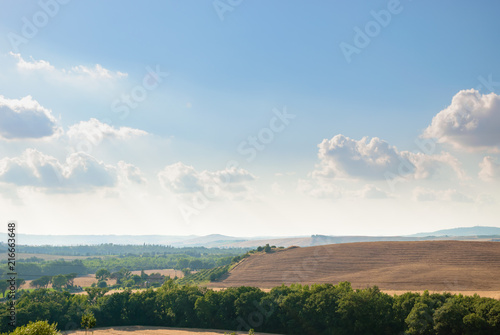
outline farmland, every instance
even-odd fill
[[[147,335],[187,335],[191,334],[208,335],[215,335],[226,334],[230,331],[218,330],[212,330],[191,328],[187,329],[183,328],[159,327],[130,326],[128,327],[115,327],[96,329],[93,332],[94,335],[129,335],[132,331],[136,334]],[[85,331],[82,330],[78,331],[69,332],[66,334],[79,335],[84,335]],[[257,335],[272,335],[267,333],[254,333]],[[237,334],[248,334],[248,332],[237,332]]]
[[[424,241],[420,242],[380,242],[337,244],[302,248],[290,248],[269,253],[259,253],[243,260],[231,270],[227,278],[219,282],[210,284],[211,287],[233,287],[245,285],[263,288],[271,288],[282,284],[303,283],[301,284],[351,282],[354,288],[363,288],[377,285],[381,290],[404,291],[421,291],[426,290],[435,291],[496,292],[500,291],[500,243],[490,242],[441,241]]]

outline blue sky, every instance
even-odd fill
[[[492,1],[480,4],[470,1],[374,1],[366,2],[330,1],[150,1],[140,4],[129,1],[79,1],[73,0],[1,1],[0,6],[0,200],[3,221],[16,219],[27,233],[78,234],[83,223],[91,233],[281,235],[336,234],[404,234],[465,225],[498,225],[500,126],[500,67],[497,41],[499,4]],[[346,54],[345,45],[356,51]],[[252,148],[251,137],[258,143]]]

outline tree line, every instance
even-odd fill
[[[18,245],[18,249],[20,253],[41,254],[59,255],[68,256],[95,256],[118,255],[127,256],[134,255],[153,256],[175,254],[183,254],[194,257],[200,257],[204,255],[235,255],[245,253],[249,248],[217,248],[195,247],[175,247],[167,245],[150,244],[136,245],[127,245],[108,243],[102,243],[104,244],[92,245],[58,246],[45,245],[41,246]]]
[[[94,273],[99,269],[104,268],[111,272],[116,272],[123,268],[129,269],[130,271],[156,269],[166,269],[168,268],[180,270],[187,268],[194,270],[209,269],[230,264],[234,257],[230,256],[214,254],[206,255],[199,257],[194,257],[183,254],[174,254],[163,256],[122,256],[81,259],[69,261],[61,260],[45,261],[38,259],[32,262],[20,261],[16,262],[16,269],[19,277],[29,280],[47,276],[52,277],[58,275],[64,275],[75,273],[78,275],[83,275]],[[0,266],[0,279],[6,279],[8,271],[6,262]]]
[[[168,280],[157,290],[148,289],[133,293],[129,290],[106,296],[107,288],[87,288],[88,295],[72,295],[67,292],[60,292],[41,289],[23,293],[17,303],[17,326],[27,325],[30,321],[45,320],[51,323],[56,322],[62,331],[78,328],[84,313],[92,313],[96,320],[96,327],[136,325],[219,329],[268,332],[286,334],[337,334],[341,335],[374,334],[500,334],[500,301],[495,299],[451,294],[409,293],[393,296],[383,293],[376,287],[354,290],[347,281],[337,285],[327,284],[279,286],[266,293],[257,288],[247,287],[230,288],[220,291],[215,291],[202,287],[176,284],[173,280]],[[0,332],[6,332],[9,312],[6,304],[0,304]]]

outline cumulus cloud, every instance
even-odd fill
[[[0,136],[6,139],[38,139],[60,134],[61,130],[56,120],[51,111],[43,107],[35,100],[31,96],[27,96],[21,99],[8,99],[0,94]]]
[[[413,195],[416,201],[448,201],[455,202],[470,203],[474,202],[473,198],[458,191],[454,189],[442,190],[435,190],[429,189],[418,187],[413,191]]]
[[[54,71],[55,67],[53,66],[48,62],[44,60],[35,60],[31,56],[29,61],[24,60],[21,56],[20,54],[17,54],[10,52],[10,55],[16,59],[17,59],[17,68],[21,70],[25,70],[30,71],[35,70],[39,70]]]
[[[249,191],[248,183],[255,180],[255,176],[243,169],[232,167],[217,171],[206,171],[198,172],[194,167],[183,164],[182,161],[168,166],[158,173],[158,177],[161,185],[172,192],[180,194],[193,194],[201,192],[210,198],[230,198],[234,199],[234,197],[229,197],[230,194],[236,194],[241,196],[245,193]]]
[[[91,156],[84,153],[74,153],[68,156],[65,162],[60,162],[56,158],[42,153],[34,149],[27,149],[21,156],[10,158],[4,158],[0,160],[0,182],[11,184],[18,186],[31,186],[41,188],[48,192],[82,192],[101,187],[113,187],[117,185],[119,174],[131,181],[137,182],[142,178],[139,170],[133,166],[122,162],[120,162],[118,167],[107,165]]]
[[[340,134],[330,139],[325,139],[318,145],[319,149],[318,155],[320,163],[312,174],[313,178],[356,179],[378,180],[391,179],[397,177],[404,177],[418,179],[424,179],[436,175],[441,169],[449,167],[456,173],[459,178],[464,178],[465,174],[461,168],[459,161],[448,153],[437,155],[428,155],[406,151],[399,151],[388,143],[376,137],[369,139],[365,137],[359,140],[355,140]]]
[[[107,139],[127,140],[134,137],[147,135],[148,133],[142,130],[128,127],[124,127],[116,128],[110,125],[101,122],[94,118],[92,118],[88,121],[82,121],[74,125],[70,126],[66,134],[71,142],[75,144],[81,143],[82,144],[89,144],[96,145]]]
[[[382,179],[387,171],[396,171],[402,162],[408,160],[398,152],[396,148],[390,145],[386,142],[375,137],[370,140],[366,137],[358,141],[339,134],[329,140],[325,139],[318,145],[319,149],[318,157],[320,158],[322,166],[320,170],[315,171],[315,175],[325,177],[357,177],[373,179]],[[408,162],[409,166],[410,172],[416,168]]]
[[[410,162],[415,166],[414,177],[416,179],[427,179],[437,175],[442,171],[445,171],[452,170],[459,179],[466,179],[467,177],[465,172],[462,168],[462,164],[457,158],[446,152],[434,155],[429,155],[422,153],[414,153],[406,152]]]
[[[99,63],[91,67],[80,65],[74,66],[69,69],[57,69],[47,61],[43,60],[36,60],[30,57],[30,60],[25,60],[21,55],[10,52],[10,55],[17,60],[16,66],[21,71],[43,71],[57,76],[61,79],[82,78],[88,78],[102,80],[118,79],[127,77],[129,74],[118,71],[114,72],[103,67]]]
[[[193,193],[198,192],[203,190],[201,178],[199,173],[192,166],[188,166],[180,162],[167,166],[158,174],[159,181],[163,187],[175,193]]]
[[[127,163],[123,161],[119,161],[121,162],[118,162],[118,168],[119,176],[123,182],[139,184],[145,184],[147,180],[146,179],[143,175],[140,169],[132,164]]]
[[[487,181],[496,180],[500,179],[500,163],[496,162],[494,158],[490,156],[487,156],[483,158],[483,160],[479,165],[480,169],[479,176],[482,180]]]
[[[500,96],[494,93],[487,94],[483,95],[473,89],[459,91],[453,98],[450,106],[439,112],[433,119],[431,124],[424,132],[422,136],[426,138],[435,138],[440,143],[447,143],[459,149],[476,150],[485,150],[497,153],[500,149]]]

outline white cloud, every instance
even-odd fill
[[[127,182],[128,183],[145,184],[147,180],[144,177],[142,173],[139,168],[131,164],[122,161],[118,161],[118,169],[119,177],[123,183]]]
[[[365,186],[365,187],[361,192],[361,196],[366,199],[383,199],[388,198],[388,194],[384,191],[373,185],[369,184]]]
[[[162,171],[158,173],[158,177],[162,186],[167,189],[175,193],[193,193],[198,192],[203,190],[201,179],[199,173],[191,166],[187,166],[180,162],[173,164],[165,167]]]
[[[483,181],[488,181],[500,179],[500,163],[497,163],[494,158],[490,156],[487,156],[483,158],[483,161],[479,164],[480,170],[479,175],[480,179],[485,180]]]
[[[318,157],[320,158],[320,163],[312,174],[313,178],[353,179],[372,180],[381,180],[402,177],[418,179],[424,179],[432,177],[444,168],[451,168],[459,178],[465,178],[465,174],[462,169],[458,160],[448,153],[437,155],[428,155],[406,151],[399,151],[388,143],[376,137],[369,140],[367,136],[358,141],[340,134],[329,140],[325,139],[318,145],[319,149]]]
[[[118,163],[118,168],[114,166],[106,164],[85,153],[74,153],[68,156],[65,162],[60,162],[54,157],[42,153],[34,149],[27,149],[21,156],[10,158],[4,158],[0,160],[0,181],[6,183],[21,186],[31,186],[43,189],[44,191],[53,193],[62,192],[83,192],[102,187],[112,187],[117,186],[119,175],[132,182],[142,182],[141,173],[137,168],[129,164],[122,162]]]
[[[16,54],[11,52],[9,54],[18,60],[17,65],[18,69],[23,70],[31,71],[32,70],[37,70],[54,71],[56,67],[52,66],[49,62],[43,60],[39,60],[39,61],[33,59],[33,57],[30,57],[31,61],[27,61],[22,58],[20,54]]]
[[[321,159],[321,168],[313,173],[317,176],[327,177],[350,178],[383,179],[386,172],[391,171],[397,171],[402,162],[407,162],[410,172],[414,171],[414,166],[392,146],[386,142],[375,137],[370,140],[366,137],[358,141],[339,134],[329,140],[325,139],[318,145],[319,149],[318,157]]]
[[[21,99],[8,99],[0,95],[0,136],[6,139],[38,139],[58,135],[63,131],[57,126],[57,122],[51,111],[43,107],[35,100],[31,96],[27,96]]]
[[[87,145],[89,144],[96,145],[107,139],[127,140],[139,136],[144,136],[148,134],[146,131],[128,127],[123,127],[117,128],[101,122],[94,118],[92,118],[88,121],[82,121],[74,125],[70,126],[66,134],[72,143],[78,147],[78,145]]]
[[[473,198],[458,191],[454,189],[442,190],[436,190],[428,189],[420,187],[414,188],[413,195],[416,201],[448,201],[455,202],[470,203],[474,202]]]
[[[209,198],[228,198],[235,199],[230,195],[238,195],[240,198],[250,191],[248,183],[254,181],[255,177],[247,171],[243,169],[234,167],[212,172],[207,170],[200,172],[196,171],[194,167],[186,165],[180,162],[167,166],[157,174],[162,186],[174,193],[183,194],[193,194],[201,192]]]
[[[109,70],[104,68],[101,65],[97,64],[92,68],[81,65],[72,67],[70,71],[67,71],[68,74],[86,75],[96,79],[106,79],[123,78],[128,76],[127,74],[119,71],[113,72]]]
[[[29,61],[25,60],[21,55],[10,52],[10,55],[17,60],[16,66],[21,71],[29,72],[32,71],[42,71],[57,77],[60,80],[90,78],[100,80],[108,80],[125,78],[129,74],[118,71],[114,72],[107,69],[98,64],[97,64],[92,67],[81,65],[74,66],[69,69],[57,69],[47,61],[43,60],[35,60],[31,56]]]
[[[422,136],[426,138],[436,138],[439,143],[448,143],[458,149],[479,150],[485,150],[497,153],[500,149],[500,96],[494,93],[483,95],[473,89],[460,91],[453,97],[451,105],[437,114],[433,119],[431,124],[424,132]]]
[[[423,153],[415,153],[405,152],[409,159],[415,167],[414,179],[427,179],[439,175],[443,172],[441,175],[449,175],[448,170],[451,170],[460,179],[466,179],[467,177],[465,172],[462,168],[462,164],[457,158],[446,152],[434,155],[427,155]]]

